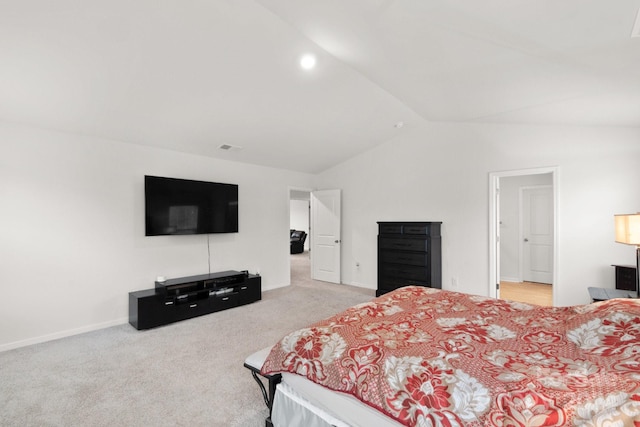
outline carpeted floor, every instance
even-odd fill
[[[307,252],[292,256],[292,286],[264,292],[259,302],[146,331],[137,331],[128,324],[0,353],[0,426],[263,426],[267,411],[258,388],[243,362],[248,355],[275,342],[286,333],[333,314],[350,306],[372,299],[375,291],[313,281],[309,277],[309,258]]]

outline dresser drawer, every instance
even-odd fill
[[[411,251],[417,251],[426,252],[428,247],[428,241],[425,239],[404,239],[384,238],[380,238],[379,243],[380,249],[402,250]]]
[[[167,306],[164,308],[167,310],[174,310],[174,317],[173,321],[179,320],[183,320],[209,313],[209,301],[205,299],[191,301],[185,300],[185,302],[176,303],[175,307]]]
[[[404,225],[403,228],[403,234],[414,235],[429,235],[430,233],[430,226],[428,225]]]
[[[396,224],[381,224],[379,227],[379,234],[402,234],[402,229],[403,229],[402,225]]]
[[[429,272],[427,268],[421,267],[410,266],[406,265],[390,264],[383,264],[381,269],[383,277],[394,277],[406,279],[425,281],[429,280]]]
[[[219,311],[234,307],[238,305],[238,293],[234,292],[230,292],[232,293],[217,295],[219,296],[214,296],[210,298],[213,311]]]
[[[395,252],[389,251],[381,251],[381,263],[394,263],[426,267],[428,264],[428,258],[426,252],[409,252],[399,251]]]

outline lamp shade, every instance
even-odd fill
[[[614,215],[615,221],[615,240],[616,242],[640,246],[640,213],[636,214],[628,214]]]

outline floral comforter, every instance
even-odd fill
[[[573,307],[543,307],[421,287],[409,286],[356,306],[309,327],[292,332],[274,346],[262,369],[265,374],[285,371],[299,374],[330,389],[350,394],[407,426],[549,426],[574,425],[597,426],[640,426],[640,300],[620,299]]]

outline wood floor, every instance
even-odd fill
[[[552,285],[539,283],[527,282],[518,283],[502,281],[500,287],[500,298],[539,305],[548,306],[552,306]],[[310,261],[308,252],[291,255],[291,282],[299,284],[306,283],[312,283],[310,271]]]
[[[552,285],[539,283],[527,282],[518,283],[502,281],[500,285],[500,298],[505,299],[522,302],[546,306],[553,306],[552,291]]]

